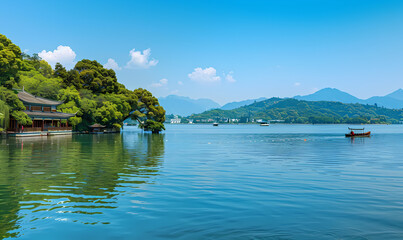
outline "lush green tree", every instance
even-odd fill
[[[80,96],[83,99],[90,99],[94,100],[94,95],[90,90],[86,89],[78,89]]]
[[[10,108],[11,111],[16,111],[25,110],[25,106],[24,105],[19,99],[17,95],[14,91],[7,89],[4,87],[0,87],[0,99],[6,102],[6,103]]]
[[[129,116],[129,115],[132,110],[132,106],[136,99],[130,98],[133,97],[133,94],[129,95],[121,94],[106,94],[102,96],[105,100],[113,103],[117,106],[117,110],[123,114],[123,116]]]
[[[49,78],[53,76],[53,70],[51,66],[44,60],[41,60],[39,63],[39,68],[36,70],[41,73],[44,77]]]
[[[18,72],[22,69],[23,65],[20,48],[16,45],[11,42],[6,36],[0,34],[0,84],[10,89],[15,86],[19,79],[18,76]]]
[[[81,110],[76,104],[74,101],[71,101],[64,103],[58,106],[57,109],[62,112],[66,113],[70,113],[75,114],[78,116],[81,116],[82,114]]]
[[[64,85],[67,86],[73,86],[77,89],[79,89],[83,88],[83,83],[81,79],[78,71],[74,69],[72,69],[67,72],[67,76],[65,80],[64,81]]]
[[[137,108],[131,115],[132,119],[138,120],[140,127],[147,131],[151,131],[154,133],[158,133],[163,130],[165,130],[164,124],[165,118],[165,111],[162,106],[159,105],[158,99],[153,96],[150,92],[142,88],[134,90],[134,94],[136,95],[138,100],[137,104]]]
[[[31,125],[32,125],[32,121],[30,117],[24,112],[20,111],[13,111],[11,114],[11,115],[19,124],[28,126]]]
[[[21,58],[22,56],[23,61],[25,64],[24,68],[28,68],[23,70],[33,70],[31,69],[39,70],[40,66],[40,63],[41,59],[37,53],[34,53],[32,56],[26,53],[21,53]]]
[[[75,116],[70,118],[69,117],[69,121],[68,119],[70,125],[74,127],[75,127],[82,123],[82,118],[80,117]],[[77,129],[80,130],[84,130],[82,129]]]
[[[80,104],[81,100],[80,93],[72,86],[65,88],[59,90],[58,99],[59,101],[68,102],[73,101],[77,104]]]
[[[57,62],[55,66],[55,71],[54,69],[53,75],[54,77],[58,77],[62,79],[64,83],[66,81],[67,77],[67,71],[66,69],[61,63]]]
[[[92,61],[87,59],[85,59],[78,62],[75,66],[74,70],[78,71],[80,80],[81,80],[83,88],[91,90],[94,93],[117,93],[119,90],[119,85],[114,70],[104,68],[101,64],[96,61]]]
[[[20,88],[24,87],[26,91],[37,96],[57,100],[59,92],[62,88],[62,80],[59,78],[54,78],[49,75],[51,77],[47,77],[40,72],[36,70],[29,71],[24,71],[19,74],[21,79],[19,84]]]
[[[83,117],[89,121],[90,122],[91,122],[95,121],[93,115],[94,117],[95,112],[97,108],[97,104],[96,101],[86,98],[85,98],[81,101],[81,105],[80,105],[82,113],[83,113]]]
[[[7,104],[3,101],[0,99],[0,132],[7,128],[9,124],[9,108]]]
[[[121,128],[121,124],[119,123],[123,122],[123,115],[122,113],[118,111],[116,104],[114,104],[108,101],[104,102],[102,107],[96,109],[94,116],[97,122],[101,124],[105,125],[109,127],[114,127]]]

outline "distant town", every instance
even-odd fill
[[[232,118],[226,118],[220,117],[216,118],[212,118],[194,119],[177,115],[167,115],[166,118],[165,124],[195,124],[216,123],[226,123],[230,124],[249,123],[257,123],[259,124],[264,122],[279,123],[283,123],[286,121],[282,120],[273,120],[257,119],[246,117],[236,118],[230,119]]]

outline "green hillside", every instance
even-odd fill
[[[216,109],[204,112],[200,114],[195,114],[188,117],[196,120],[201,119],[221,119],[225,118],[234,119],[247,118],[252,119],[275,120],[283,120],[287,123],[397,123],[403,120],[403,110],[388,109],[374,106],[375,105],[350,104],[346,104],[338,102],[320,101],[306,101],[291,99],[272,98],[267,100],[259,102],[246,106],[231,110],[226,110]]]
[[[164,129],[165,111],[151,92],[140,88],[133,91],[127,89],[123,84],[119,83],[114,70],[105,68],[95,60],[84,59],[77,62],[73,69],[68,70],[58,62],[54,69],[36,54],[30,56],[21,52],[21,49],[5,36],[0,33],[0,128],[7,128],[9,116],[15,119],[18,124],[27,126],[32,125],[32,121],[25,112],[26,108],[17,96],[18,91],[22,89],[37,96],[64,102],[58,107],[58,111],[76,114],[69,119],[69,125],[79,131],[88,130],[88,126],[97,123],[119,129],[125,119],[131,118],[139,122],[139,127],[154,132],[158,132]]]

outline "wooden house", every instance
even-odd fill
[[[26,135],[47,135],[68,134],[72,134],[72,128],[68,124],[68,119],[76,114],[72,114],[60,112],[57,111],[57,106],[61,105],[64,102],[57,101],[35,96],[23,90],[18,93],[18,97],[24,104],[26,109],[24,111],[32,120],[32,125],[28,126],[23,126],[17,123],[17,121],[11,117],[9,127],[6,131],[11,135],[19,136]]]

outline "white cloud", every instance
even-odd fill
[[[161,79],[160,82],[161,84],[165,84],[164,85],[168,83],[168,80],[164,78],[165,79]]]
[[[53,52],[51,51],[46,52],[45,50],[44,50],[37,55],[46,61],[54,68],[55,64],[58,62],[62,64],[64,66],[69,69],[74,67],[76,54],[69,46],[65,46],[59,45]]]
[[[135,51],[135,49],[132,49],[129,54],[131,58],[129,62],[126,65],[127,68],[148,68],[154,66],[158,64],[158,60],[153,59],[149,59],[151,54],[151,48],[150,50],[149,48],[142,51]]]
[[[115,60],[111,58],[109,58],[106,64],[102,65],[105,67],[103,68],[111,69],[116,70],[114,71],[121,70],[121,66],[120,68],[119,66]]]
[[[212,67],[210,67],[203,69],[199,67],[197,68],[195,68],[193,72],[189,74],[188,75],[189,78],[194,81],[204,83],[208,83],[217,82],[221,80],[221,78],[220,77],[216,75],[216,69],[215,69]]]
[[[233,78],[233,71],[231,71],[227,74],[223,74],[225,75],[225,79],[229,82],[233,83],[237,81]]]
[[[151,84],[151,87],[157,88],[165,86],[168,84],[168,80],[164,78],[165,79],[161,79],[158,83],[155,83]]]
[[[300,86],[302,84],[299,82],[295,82],[294,85],[296,87]]]
[[[178,85],[183,85],[183,82],[182,81],[178,81]]]

